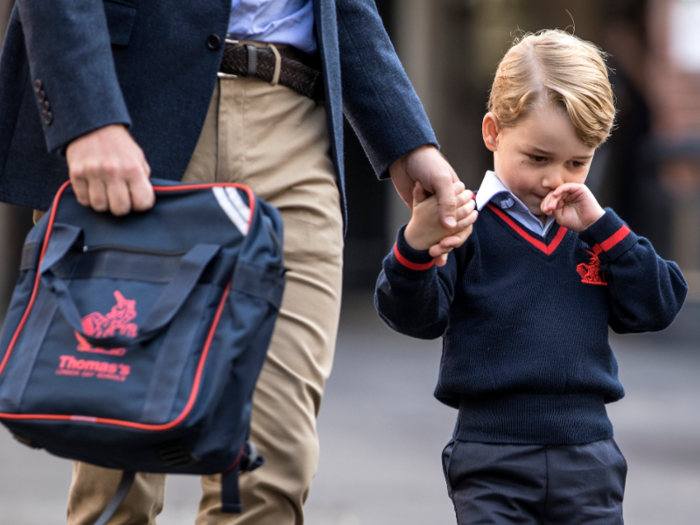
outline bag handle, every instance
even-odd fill
[[[105,348],[119,348],[141,343],[152,339],[170,323],[182,306],[198,282],[205,268],[221,249],[221,245],[207,244],[197,244],[182,257],[174,277],[165,288],[139,328],[135,337],[117,336],[102,338],[88,335],[83,332],[81,317],[69,291],[67,283],[55,275],[51,270],[53,266],[62,260],[82,235],[82,229],[69,225],[56,225],[40,267],[41,280],[56,297],[59,307],[67,321],[78,334],[91,344]]]

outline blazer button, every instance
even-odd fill
[[[37,91],[37,98],[40,103],[42,103],[46,100],[46,96],[44,90],[41,90]]]
[[[53,119],[52,114],[50,111],[47,111],[44,115],[44,124],[47,125],[47,126],[51,124]]]
[[[214,34],[212,34],[207,37],[206,42],[207,47],[211,50],[214,51],[220,48],[221,46],[221,39],[218,35]]]
[[[39,93],[41,90],[42,92],[43,85],[41,80],[40,79],[36,79],[34,83],[34,88],[37,93]]]

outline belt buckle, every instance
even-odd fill
[[[238,78],[238,75],[225,73],[223,72],[217,72],[217,77],[220,78],[226,78],[233,79]],[[237,45],[239,44],[239,40],[234,39],[226,37],[224,42],[227,44]]]

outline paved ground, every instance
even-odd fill
[[[396,335],[382,325],[373,312],[369,295],[355,295],[346,297],[334,373],[329,382],[319,425],[322,447],[320,468],[307,507],[308,525],[435,525],[455,523],[451,504],[446,495],[439,460],[440,453],[451,432],[455,413],[431,398],[439,359],[439,344],[416,341]],[[662,336],[626,336],[613,339],[628,397],[609,408],[618,441],[629,462],[629,474],[625,509],[627,525],[698,525],[700,518],[700,340],[696,336],[700,318],[697,308],[681,315],[678,329]],[[58,525],[64,522],[64,502],[70,479],[70,462],[18,445],[0,428],[0,525]],[[191,477],[173,477],[168,481],[166,507],[159,525],[192,525],[199,490],[198,481]]]

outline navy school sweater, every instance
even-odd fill
[[[393,251],[386,257],[376,286],[375,303],[380,317],[394,330],[413,337],[432,339],[443,335],[443,350],[435,395],[441,402],[459,409],[456,438],[462,441],[525,444],[582,444],[612,437],[612,427],[604,405],[622,398],[625,392],[618,379],[618,365],[608,342],[608,325],[617,333],[656,331],[668,327],[681,309],[687,293],[687,285],[677,265],[659,258],[648,241],[635,235],[612,210],[607,209],[605,215],[580,235],[555,224],[544,238],[528,230],[490,203],[481,213],[467,242],[451,254],[445,267],[435,268],[427,252],[413,250],[404,240],[402,227]]]

